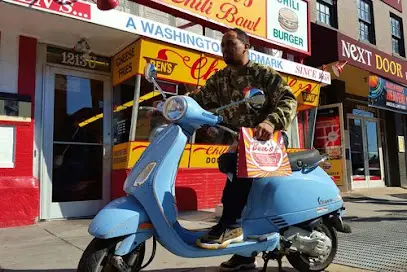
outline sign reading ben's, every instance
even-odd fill
[[[155,65],[159,78],[190,84],[199,85],[204,85],[207,79],[217,71],[225,67],[226,65],[221,59],[202,53],[182,48],[177,47],[164,43],[142,39],[140,49],[140,55],[141,55],[138,73],[140,74],[144,73],[144,68],[147,63],[151,63]]]
[[[152,63],[156,68],[158,74],[169,76],[173,73],[174,69],[177,64],[178,63],[169,62],[165,60],[156,58],[144,57],[146,56],[142,57],[145,59],[147,63]]]

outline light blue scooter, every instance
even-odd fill
[[[78,272],[115,271],[139,271],[149,265],[154,258],[157,240],[165,248],[176,255],[189,258],[196,258],[236,254],[247,256],[257,256],[260,252],[265,261],[264,272],[270,259],[278,260],[281,271],[281,258],[286,256],[293,267],[300,271],[323,271],[333,260],[337,250],[337,231],[350,232],[350,228],[342,223],[343,203],[340,192],[334,182],[318,165],[324,160],[316,150],[303,152],[289,153],[290,161],[293,172],[291,176],[264,178],[254,181],[242,219],[245,239],[242,243],[231,244],[223,249],[212,250],[202,249],[196,246],[196,240],[209,230],[187,230],[178,223],[175,196],[175,182],[180,159],[188,140],[195,130],[203,126],[214,126],[235,134],[237,133],[222,124],[222,117],[204,110],[189,96],[174,96],[167,99],[155,79],[157,73],[153,64],[148,64],[145,69],[145,78],[162,92],[165,102],[157,107],[171,124],[156,131],[151,143],[134,166],[125,181],[124,188],[127,196],[116,199],[111,202],[98,213],[89,226],[89,232],[94,238],[84,252],[78,266]],[[243,100],[230,104],[246,103],[253,107],[261,108],[266,98],[261,90],[251,89]],[[144,266],[145,242],[153,237],[153,254]]]

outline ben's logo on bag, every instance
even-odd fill
[[[253,161],[257,167],[266,171],[274,171],[278,169],[281,165],[283,160],[283,152],[279,145],[274,141],[258,142],[254,140],[250,146],[249,153]]]
[[[256,178],[276,176],[285,176],[290,175],[292,171],[285,146],[282,134],[280,131],[276,131],[271,139],[267,141],[259,141],[255,139],[253,129],[247,128],[241,128],[239,136],[238,161],[238,177],[247,178]]]

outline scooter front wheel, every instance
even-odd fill
[[[77,272],[115,272],[122,271],[117,268],[118,262],[114,255],[114,251],[117,245],[123,238],[102,239],[94,238],[87,247],[84,252],[78,265]],[[131,272],[137,272],[141,270],[142,263],[144,259],[145,253],[145,243],[143,243],[135,249],[130,253],[124,256],[120,260],[124,261],[124,266],[127,266]]]
[[[321,232],[322,232],[330,238],[332,243],[332,247],[329,253],[321,261],[317,258],[313,258],[301,253],[296,253],[290,254],[286,256],[290,264],[296,269],[301,272],[318,271],[323,271],[331,264],[335,257],[337,250],[338,243],[336,230],[330,225],[323,223],[314,229]]]

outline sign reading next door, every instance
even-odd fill
[[[342,61],[346,61],[350,64],[373,73],[407,85],[407,63],[402,60],[375,49],[348,37],[338,33],[338,58]]]

